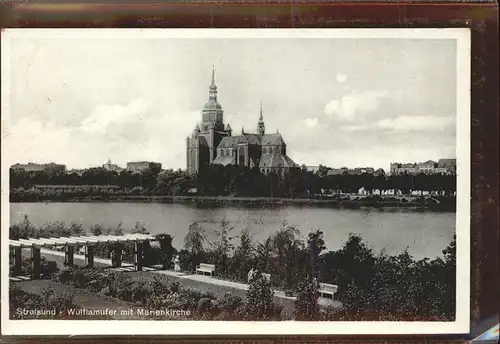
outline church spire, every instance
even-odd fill
[[[216,87],[215,82],[215,68],[213,64],[212,74],[211,85],[211,87]]]
[[[265,133],[265,126],[263,118],[262,100],[260,103],[260,114],[258,123],[257,128],[257,133],[260,135],[264,135]]]
[[[213,66],[212,72],[212,76],[211,83],[209,87],[209,99],[213,99],[213,100],[217,101],[217,87],[215,83],[215,67]]]

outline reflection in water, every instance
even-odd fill
[[[196,221],[203,227],[209,240],[214,238],[213,233],[219,226],[221,219],[226,218],[234,228],[234,234],[238,235],[245,228],[251,231],[254,240],[262,241],[279,229],[283,221],[298,228],[302,238],[306,239],[308,232],[319,228],[323,230],[328,249],[339,249],[350,233],[360,234],[377,253],[383,249],[389,254],[399,253],[407,247],[410,253],[417,258],[438,256],[451,240],[455,231],[455,213],[441,213],[394,210],[342,210],[323,207],[282,205],[265,206],[243,206],[225,205],[213,207],[185,204],[130,203],[13,203],[11,206],[11,223],[21,222],[25,214],[35,224],[39,225],[53,221],[78,222],[83,224],[85,228],[97,223],[107,226],[117,226],[121,221],[124,228],[133,228],[136,222],[143,223],[151,233],[168,233],[174,236],[173,246],[181,247],[190,224]]]

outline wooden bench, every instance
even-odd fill
[[[323,294],[331,295],[332,301],[334,298],[335,293],[338,291],[338,287],[339,286],[330,284],[324,283],[319,283],[319,292],[321,297],[323,297]]]
[[[201,263],[196,269],[196,273],[201,272],[204,276],[206,272],[207,273],[211,276],[215,270],[215,265]]]

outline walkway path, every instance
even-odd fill
[[[242,283],[219,279],[209,276],[196,274],[192,274],[180,272],[176,272],[169,270],[159,270],[149,267],[144,267],[143,270],[151,273],[169,276],[182,280],[187,280],[195,282],[210,284],[219,286],[229,288],[245,291],[248,289],[248,285]],[[327,298],[320,297],[318,300],[318,304],[322,306],[334,306],[338,307],[342,304],[338,301]],[[62,257],[66,256],[64,252],[45,249],[41,249],[41,253],[44,255],[49,255]],[[274,293],[274,297],[281,299],[292,301],[295,301],[295,297],[286,296],[283,291],[275,290]],[[125,264],[119,268],[112,268],[113,271],[134,272],[135,270],[133,265]],[[109,259],[95,257],[94,261],[105,266],[112,266],[111,260]],[[76,254],[74,256],[74,260],[85,260],[85,256]]]

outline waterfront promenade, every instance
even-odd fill
[[[111,268],[112,264],[110,259],[95,257],[94,260],[96,266],[107,267],[115,271],[119,271],[145,277],[145,273],[150,275],[153,274],[164,276],[168,278],[177,281],[185,286],[197,289],[206,290],[213,290],[218,289],[240,291],[235,294],[243,295],[248,288],[248,284],[225,280],[209,276],[183,272],[177,272],[170,270],[160,270],[154,267],[144,267],[142,272],[135,271],[134,266],[129,263],[124,262],[122,267],[116,268]],[[51,260],[57,259],[58,266],[62,264],[65,254],[64,252],[47,249],[41,249],[41,254]],[[295,297],[286,296],[284,291],[274,290],[274,297],[287,303],[295,301]],[[340,307],[341,303],[338,301],[320,297],[317,302],[321,306],[329,306]],[[75,261],[83,262],[85,259],[84,255],[76,254],[74,256]],[[23,277],[11,277],[11,281],[22,281]]]

